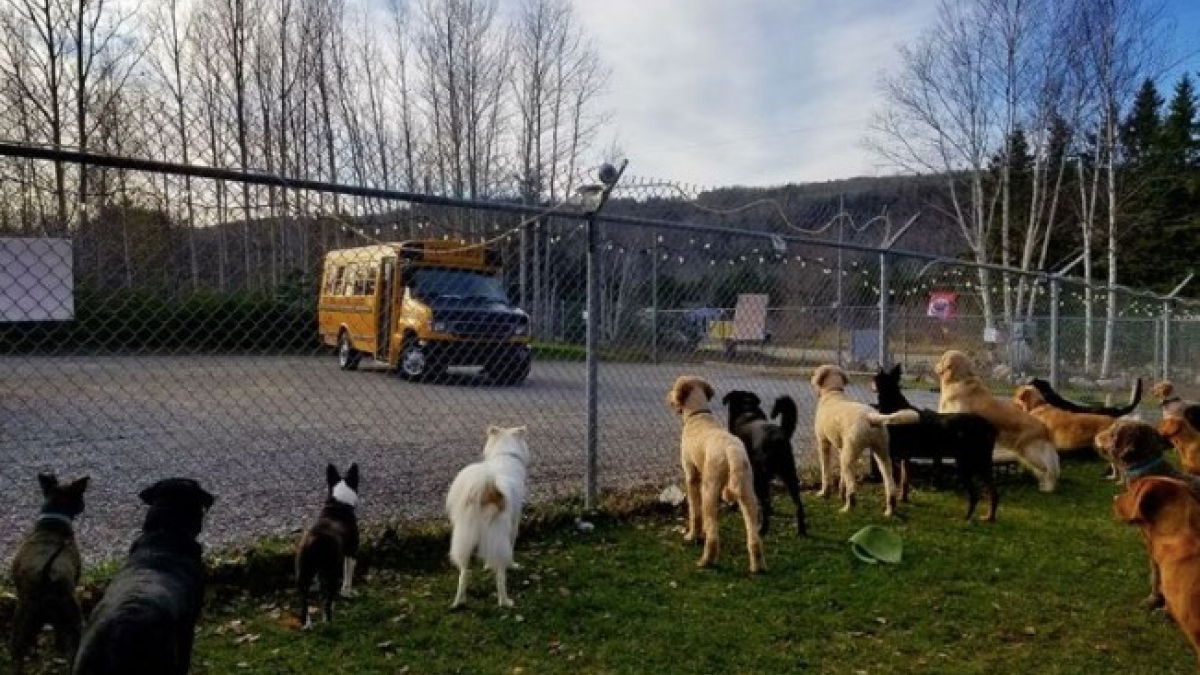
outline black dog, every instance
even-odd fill
[[[998,433],[994,426],[984,418],[974,413],[939,413],[925,409],[918,409],[907,400],[900,389],[901,366],[897,364],[889,371],[879,370],[872,381],[878,397],[878,408],[881,413],[891,413],[906,409],[917,410],[920,415],[919,424],[888,426],[889,444],[894,470],[898,470],[897,481],[901,487],[901,501],[908,501],[911,461],[914,457],[927,458],[939,461],[944,457],[952,457],[968,498],[966,519],[970,520],[981,496],[974,479],[981,481],[989,497],[990,506],[985,521],[995,521],[999,500],[993,474],[993,455]]]
[[[184,675],[189,672],[195,627],[201,611],[204,591],[202,548],[196,540],[202,529],[205,515],[215,499],[192,479],[173,478],[157,482],[140,493],[141,501],[150,506],[141,534],[135,541],[125,562],[112,580],[99,604],[94,609],[76,661],[74,675]]]
[[[303,534],[297,551],[296,568],[300,604],[299,621],[302,627],[309,627],[309,593],[314,579],[319,579],[325,621],[332,621],[332,604],[340,589],[342,596],[349,596],[352,591],[352,582],[359,545],[359,532],[355,509],[358,501],[359,471],[357,464],[352,464],[343,479],[334,465],[329,464],[326,471],[327,493],[326,503],[314,525]]]
[[[1070,401],[1060,396],[1052,387],[1048,381],[1038,378],[1033,378],[1030,383],[1042,396],[1049,405],[1062,410],[1075,413],[1096,414],[1113,417],[1123,417],[1135,411],[1141,400],[1143,391],[1141,378],[1136,379],[1129,404],[1123,407],[1090,405],[1084,405]]]
[[[17,597],[11,645],[11,651],[15,673],[24,671],[24,659],[34,645],[43,626],[49,624],[55,631],[57,646],[70,665],[74,659],[82,628],[82,612],[75,592],[80,576],[82,563],[73,528],[74,518],[84,511],[83,495],[90,479],[86,476],[68,484],[60,485],[54,474],[39,474],[38,479],[45,500],[34,528],[22,541],[13,560],[11,574]]]
[[[791,441],[797,425],[798,413],[795,402],[788,396],[777,397],[771,412],[771,419],[780,418],[779,425],[770,421],[761,408],[761,399],[752,392],[734,390],[725,395],[721,402],[728,408],[728,430],[743,442],[752,465],[755,493],[761,508],[760,536],[767,534],[772,511],[770,488],[771,480],[776,475],[783,481],[796,508],[797,535],[807,537],[807,526]]]

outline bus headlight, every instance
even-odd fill
[[[447,332],[448,327],[445,321],[433,321],[431,324],[432,331],[436,332],[441,333]]]
[[[529,335],[529,322],[526,320],[518,323],[514,326],[513,333],[516,336],[525,336]]]

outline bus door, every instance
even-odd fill
[[[378,296],[379,308],[377,316],[378,320],[376,327],[377,335],[375,360],[380,361],[388,361],[391,353],[391,338],[393,331],[395,300],[395,258],[383,258],[381,266],[380,284]]]

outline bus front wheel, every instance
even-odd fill
[[[418,345],[415,340],[409,339],[405,341],[399,357],[398,369],[400,376],[404,379],[412,381],[422,381],[434,378],[440,374],[440,369],[429,359],[425,349]]]
[[[346,371],[355,370],[358,366],[361,359],[361,353],[352,346],[348,335],[344,330],[339,336],[337,348],[337,352],[339,368]]]

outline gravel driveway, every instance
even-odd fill
[[[347,373],[337,370],[333,357],[124,356],[120,357],[0,357],[0,482],[9,497],[0,508],[0,558],[7,561],[41,505],[35,474],[50,469],[63,478],[91,474],[86,511],[77,528],[89,562],[123,552],[137,532],[143,513],[136,492],[154,480],[171,475],[195,477],[218,497],[204,536],[208,545],[242,542],[265,534],[290,532],[313,518],[324,498],[324,464],[358,462],[363,472],[361,518],[439,518],[444,490],[459,467],[478,458],[487,424],[529,425],[532,455],[531,486],[534,500],[580,494],[586,462],[585,365],[575,362],[539,362],[523,387],[489,387],[466,375],[440,384],[409,384],[378,369]],[[684,371],[709,377],[720,393],[736,388],[755,390],[767,401],[784,392],[796,397],[802,412],[796,445],[803,461],[810,460],[812,394],[801,376],[742,366],[601,364],[600,459],[602,488],[664,483],[676,478],[679,423],[663,402],[672,380]],[[914,391],[914,403],[936,405],[935,395]],[[867,401],[869,393],[857,387],[852,394]]]

